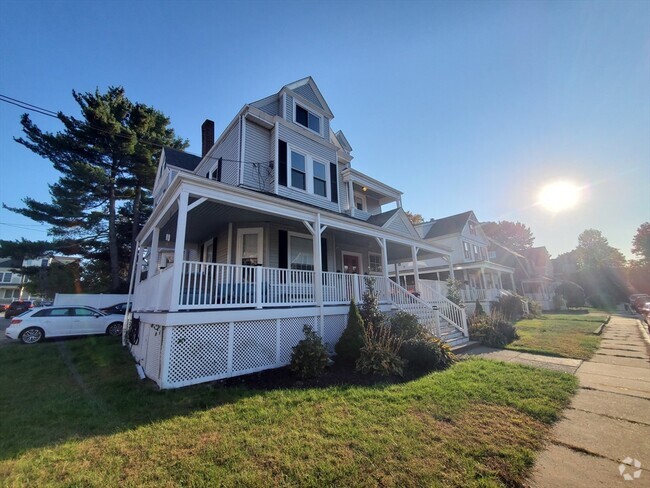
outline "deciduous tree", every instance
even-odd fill
[[[532,247],[534,242],[534,237],[531,230],[524,224],[519,222],[505,221],[499,221],[498,223],[494,222],[486,222],[481,226],[486,235],[511,250],[519,252]]]

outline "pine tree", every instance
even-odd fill
[[[344,361],[352,363],[358,359],[360,355],[360,351],[364,344],[364,329],[363,320],[353,299],[350,304],[347,325],[335,347],[335,351],[338,358]]]
[[[109,264],[107,272],[111,291],[117,291],[128,283],[130,257],[134,249],[135,238],[149,210],[146,204],[155,176],[160,146],[165,145],[182,149],[188,146],[187,141],[178,138],[169,126],[170,120],[160,112],[143,104],[135,104],[128,100],[122,87],[110,87],[106,93],[95,92],[81,94],[73,91],[73,97],[80,107],[82,115],[80,119],[59,113],[58,118],[64,126],[63,131],[56,133],[44,132],[24,113],[21,122],[25,136],[15,140],[42,157],[50,160],[61,175],[58,181],[50,186],[51,203],[39,202],[29,197],[23,199],[24,207],[9,209],[37,221],[51,225],[51,235],[56,239],[76,243],[82,256],[92,259],[105,259]],[[120,221],[126,219],[128,229],[125,234],[119,231]]]

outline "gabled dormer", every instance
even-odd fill
[[[418,231],[425,240],[454,249],[453,259],[455,263],[489,261],[488,252],[489,240],[480,226],[477,218],[473,211],[469,211],[439,219],[433,219],[417,226]]]

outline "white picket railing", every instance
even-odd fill
[[[421,298],[427,303],[437,306],[440,314],[448,323],[463,333],[467,338],[468,332],[466,314],[464,307],[458,305],[451,301],[427,284],[420,282],[420,288]]]

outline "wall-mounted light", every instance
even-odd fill
[[[168,232],[165,236],[165,238],[166,242],[170,242],[171,238],[171,234],[169,233]]]
[[[364,186],[363,185],[362,190],[363,192],[367,192],[368,188]]]

